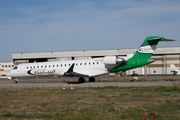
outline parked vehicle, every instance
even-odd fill
[[[140,76],[136,73],[134,73],[130,75],[133,77],[138,76]]]

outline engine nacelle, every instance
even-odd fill
[[[117,64],[124,62],[124,59],[123,58],[119,58],[115,56],[105,56],[103,60],[104,64],[114,65]]]

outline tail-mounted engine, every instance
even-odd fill
[[[113,65],[119,64],[125,61],[123,58],[120,58],[116,56],[105,56],[103,60],[104,64]]]

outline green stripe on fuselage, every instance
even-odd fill
[[[149,60],[151,58],[152,54],[151,53],[147,54],[141,53],[135,53],[140,55],[136,55],[131,58],[124,63],[121,64],[112,69],[108,70],[110,72],[115,72],[124,71],[135,68],[140,67],[146,65],[150,63]],[[142,55],[143,54],[145,55]]]

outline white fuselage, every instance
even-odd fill
[[[74,64],[73,71],[73,73],[79,74],[82,76],[95,76],[108,73],[107,68],[109,67],[113,67],[110,65],[108,66],[103,63],[103,59],[88,59],[86,60],[77,60],[63,61],[49,62],[31,63],[17,65],[17,66],[6,75],[9,77],[17,77],[34,76],[49,75],[53,75],[62,76],[69,70],[72,65],[73,64]]]

